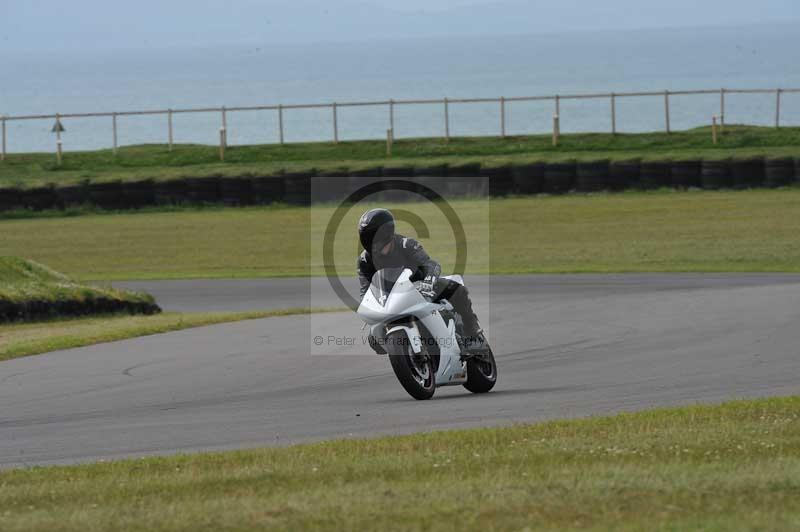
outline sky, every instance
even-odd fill
[[[675,0],[666,3],[649,0],[341,0],[295,0],[288,2],[269,0],[230,0],[211,2],[192,0],[142,0],[132,1],[90,0],[0,0],[0,52],[138,49],[157,49],[173,47],[203,47],[231,44],[276,46],[333,42],[349,42],[437,37],[467,37],[473,35],[501,35],[639,29],[663,27],[691,27],[737,25],[800,19],[800,2],[793,0]]]

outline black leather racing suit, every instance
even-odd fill
[[[441,271],[441,265],[430,257],[419,242],[414,239],[395,234],[393,238],[394,242],[391,252],[386,255],[374,254],[363,251],[359,257],[357,264],[357,269],[360,285],[360,295],[362,299],[369,289],[372,278],[376,271],[386,268],[408,268],[412,270],[411,281],[421,281],[428,275],[436,276],[437,280],[434,289],[435,294],[434,301],[446,299],[462,317],[465,335],[470,337],[477,335],[479,327],[477,318],[474,312],[467,288],[459,283],[447,279],[439,278]]]

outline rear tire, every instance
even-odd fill
[[[467,360],[467,381],[463,386],[472,393],[486,393],[490,391],[496,383],[497,375],[497,369],[494,357],[490,347],[487,354],[481,355],[475,355]]]
[[[418,400],[428,400],[433,396],[436,388],[434,367],[430,356],[424,349],[419,355],[415,354],[411,348],[409,339],[403,331],[396,331],[389,334],[385,345],[392,367],[397,378],[405,390],[414,398]]]

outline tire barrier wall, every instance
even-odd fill
[[[206,177],[202,178],[190,178],[186,179],[186,186],[189,203],[217,203],[221,201],[220,182],[220,177]]]
[[[18,195],[20,202],[28,208],[35,210],[47,210],[59,208],[59,199],[54,187],[50,186],[19,190]]]
[[[671,185],[676,188],[684,188],[699,187],[701,184],[701,171],[702,163],[697,161],[683,161],[672,163],[671,172]]]
[[[794,163],[793,159],[785,158],[778,158],[774,159],[768,159],[765,164],[765,178],[764,182],[765,186],[772,188],[789,185],[794,179]]]
[[[732,184],[731,166],[729,161],[703,161],[701,168],[701,181],[703,189],[715,189],[730,188]]]
[[[512,166],[510,165],[492,166],[486,166],[481,168],[480,175],[489,180],[489,192],[491,196],[507,196],[515,193],[515,185]]]
[[[267,204],[282,201],[284,197],[285,184],[282,178],[278,177],[267,176],[254,178],[252,182],[254,204]]]
[[[87,183],[71,185],[57,187],[56,191],[59,198],[59,207],[63,208],[79,206],[91,203],[91,198],[89,190],[91,186]],[[147,182],[136,182],[139,183],[149,183]],[[2,192],[0,192],[0,196],[2,196]],[[152,185],[152,182],[148,182]]]
[[[124,204],[130,208],[138,208],[155,204],[155,186],[153,180],[142,180],[144,181],[122,182],[122,188]]]
[[[732,161],[731,168],[733,187],[739,189],[743,189],[763,186],[765,178],[765,164],[763,160],[757,159],[752,160]]]
[[[744,160],[650,162],[611,162],[604,160],[584,162],[534,163],[482,166],[478,163],[464,163],[452,166],[441,164],[422,167],[371,167],[350,171],[343,169],[324,173],[319,176],[346,178],[347,186],[342,188],[342,180],[336,180],[338,189],[315,191],[314,198],[324,201],[340,200],[356,189],[379,177],[406,178],[429,183],[455,197],[486,194],[480,187],[468,186],[465,178],[481,176],[489,179],[489,194],[494,196],[543,194],[560,194],[572,191],[589,192],[670,187],[676,188],[737,189],[786,186],[800,183],[800,160],[789,158],[754,158]],[[28,188],[0,187],[0,212],[24,209],[35,210],[50,210],[89,205],[108,210],[125,210],[157,205],[223,204],[232,206],[280,203],[308,205],[311,197],[311,178],[317,174],[313,171],[269,176],[258,176],[185,178],[160,181],[151,179],[128,182],[117,181]]]
[[[627,188],[640,188],[641,164],[639,161],[623,161],[611,163],[609,169],[611,178],[610,189],[616,191],[623,190]]]
[[[543,192],[547,193],[556,194],[566,193],[574,188],[575,179],[577,174],[577,165],[574,163],[554,163],[545,165],[543,188]]]
[[[19,190],[15,188],[0,188],[0,211],[7,211],[22,208],[24,204]]]
[[[103,209],[110,210],[117,210],[126,207],[126,199],[124,195],[122,181],[114,181],[105,183],[97,183],[89,186],[89,196],[91,203],[98,206]]]
[[[154,303],[142,301],[126,301],[103,296],[88,295],[85,299],[71,299],[57,300],[33,299],[22,301],[11,301],[0,297],[0,323],[40,320],[45,318],[91,316],[116,313],[139,314],[151,315],[158,313],[162,310]]]
[[[606,159],[605,161],[587,162],[581,162],[577,164],[576,171],[576,190],[583,192],[601,191],[610,188],[611,184],[611,180],[610,163]]]
[[[154,188],[154,200],[156,205],[176,205],[189,201],[188,188],[188,180],[177,179],[165,181],[155,183]]]
[[[220,193],[222,201],[225,205],[232,206],[241,206],[252,205],[255,201],[252,179],[240,177],[242,178],[228,178],[220,180]]]
[[[282,201],[291,205],[309,205],[311,197],[311,183],[312,175],[291,174],[286,176],[282,179],[282,184],[283,194]]]
[[[544,188],[544,182],[545,164],[541,163],[526,164],[516,165],[512,167],[512,178],[515,192],[524,195],[537,194],[542,192]]]
[[[795,166],[794,181],[796,184],[800,184],[800,159],[795,159]]]
[[[640,170],[640,187],[645,190],[662,188],[671,186],[671,163],[663,162],[642,162]]]

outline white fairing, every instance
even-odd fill
[[[379,302],[372,290],[367,291],[357,311],[358,316],[371,326],[371,334],[380,341],[385,340],[387,333],[401,330],[408,336],[410,345],[415,353],[419,353],[427,342],[436,342],[439,348],[440,356],[439,368],[436,374],[436,386],[464,384],[467,378],[466,365],[461,360],[461,351],[456,338],[455,323],[452,319],[446,324],[439,310],[452,310],[452,306],[447,302],[435,303],[427,301],[416,288],[410,278],[412,274],[411,269],[405,269],[393,286],[388,296],[384,295],[385,301]],[[400,319],[412,315],[430,333],[428,337],[423,336],[416,321],[392,324]],[[449,278],[463,284],[461,276],[450,276]]]

